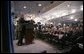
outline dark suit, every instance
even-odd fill
[[[16,44],[21,45],[22,45],[23,37],[24,39],[25,28],[24,23],[25,21],[22,17],[19,21],[19,27],[20,25],[19,33],[20,31],[19,38],[18,43]]]

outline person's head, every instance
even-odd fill
[[[18,18],[16,15],[15,18]]]
[[[78,28],[82,31],[83,31],[83,27]]]
[[[73,31],[73,28],[71,26],[70,31]]]
[[[79,29],[79,27],[76,27],[77,32]]]
[[[20,17],[23,18],[24,18],[24,15],[22,13]]]
[[[24,13],[20,12],[22,13],[19,14],[20,18],[22,18],[20,17],[24,18]]]
[[[65,30],[68,32],[69,30],[69,26],[66,26]]]

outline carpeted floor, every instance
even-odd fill
[[[28,45],[18,46],[16,45],[17,41],[18,40],[14,40],[13,42],[14,46],[14,52],[17,53],[40,53],[44,51],[46,51],[48,53],[61,53],[65,51],[70,50],[68,49],[58,50],[56,46],[55,47],[50,44],[47,43],[41,40],[39,40],[35,39],[33,44]]]

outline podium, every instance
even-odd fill
[[[32,44],[32,43],[34,39],[34,24],[32,23],[25,23],[25,43],[26,45],[31,44]]]

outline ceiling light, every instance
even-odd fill
[[[71,16],[70,19],[73,19],[73,16]]]
[[[76,11],[76,9],[72,9],[71,13],[75,13]]]
[[[58,15],[56,15],[56,17],[61,17]]]
[[[54,16],[51,16],[51,18],[54,18]]]
[[[77,21],[79,19],[74,19],[74,21]]]
[[[83,10],[83,5],[81,5],[80,10]]]
[[[51,21],[50,24],[53,24]]]
[[[23,8],[27,8],[25,5]]]
[[[63,13],[62,16],[65,16],[66,14],[67,13]]]
[[[67,7],[70,7],[70,5],[67,5]]]
[[[49,16],[44,16],[44,18],[49,18]]]
[[[42,6],[42,4],[38,4],[38,6]]]
[[[83,10],[83,8],[80,9]]]
[[[50,17],[53,18],[55,17]]]

